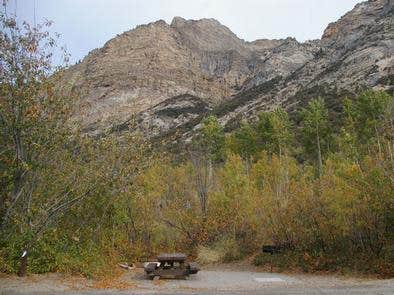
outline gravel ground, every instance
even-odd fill
[[[394,280],[375,280],[340,278],[333,276],[289,275],[270,273],[242,271],[204,270],[186,280],[166,280],[154,281],[146,280],[141,269],[126,271],[112,282],[101,283],[77,277],[66,277],[58,274],[36,275],[20,278],[12,276],[0,277],[0,294],[14,295],[31,294],[65,294],[70,295],[127,294],[205,294],[209,295],[214,294],[308,294],[394,294]]]

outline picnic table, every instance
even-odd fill
[[[153,279],[157,279],[161,278],[166,279],[185,279],[191,274],[195,274],[199,271],[199,267],[197,263],[193,262],[187,262],[187,256],[182,253],[164,253],[157,256],[157,262],[150,262],[146,264],[144,268],[148,278]]]

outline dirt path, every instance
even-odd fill
[[[14,295],[25,294],[107,294],[237,294],[394,294],[394,280],[375,280],[340,278],[333,276],[289,275],[270,273],[246,271],[224,271],[220,269],[204,270],[186,280],[165,280],[155,281],[145,280],[142,268],[130,271],[125,271],[115,279],[99,281],[93,281],[78,277],[70,277],[57,274],[39,275],[32,275],[25,278],[20,278],[13,276],[6,276],[0,277],[0,294]]]

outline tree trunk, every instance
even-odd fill
[[[382,154],[382,150],[380,140],[379,134],[377,129],[376,124],[374,127],[376,135],[378,147],[379,155],[381,158]]]
[[[322,161],[321,148],[320,143],[320,139],[318,131],[317,133],[317,140],[318,156],[318,161],[319,177],[323,176],[322,175],[322,165],[323,167]]]
[[[20,266],[17,274],[18,274],[19,277],[23,277],[25,276],[27,272],[28,256],[28,250],[25,249],[20,259]]]

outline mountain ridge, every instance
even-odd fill
[[[392,25],[393,3],[389,0],[371,0],[358,4],[336,22],[329,24],[319,40],[312,40],[301,43],[293,38],[274,40],[260,39],[250,42],[238,38],[231,30],[214,19],[188,20],[176,16],[169,25],[162,20],[139,26],[108,41],[102,48],[94,50],[78,64],[65,70],[62,84],[67,91],[77,90],[82,98],[77,102],[74,117],[81,121],[86,133],[95,135],[104,133],[123,125],[122,130],[134,128],[132,124],[128,125],[132,118],[136,118],[137,126],[149,137],[161,137],[181,131],[175,140],[187,140],[199,126],[200,119],[212,111],[227,129],[243,119],[252,119],[261,111],[267,111],[280,105],[291,111],[296,109],[314,96],[320,95],[332,100],[342,94],[351,94],[366,88],[392,90],[394,34]]]

